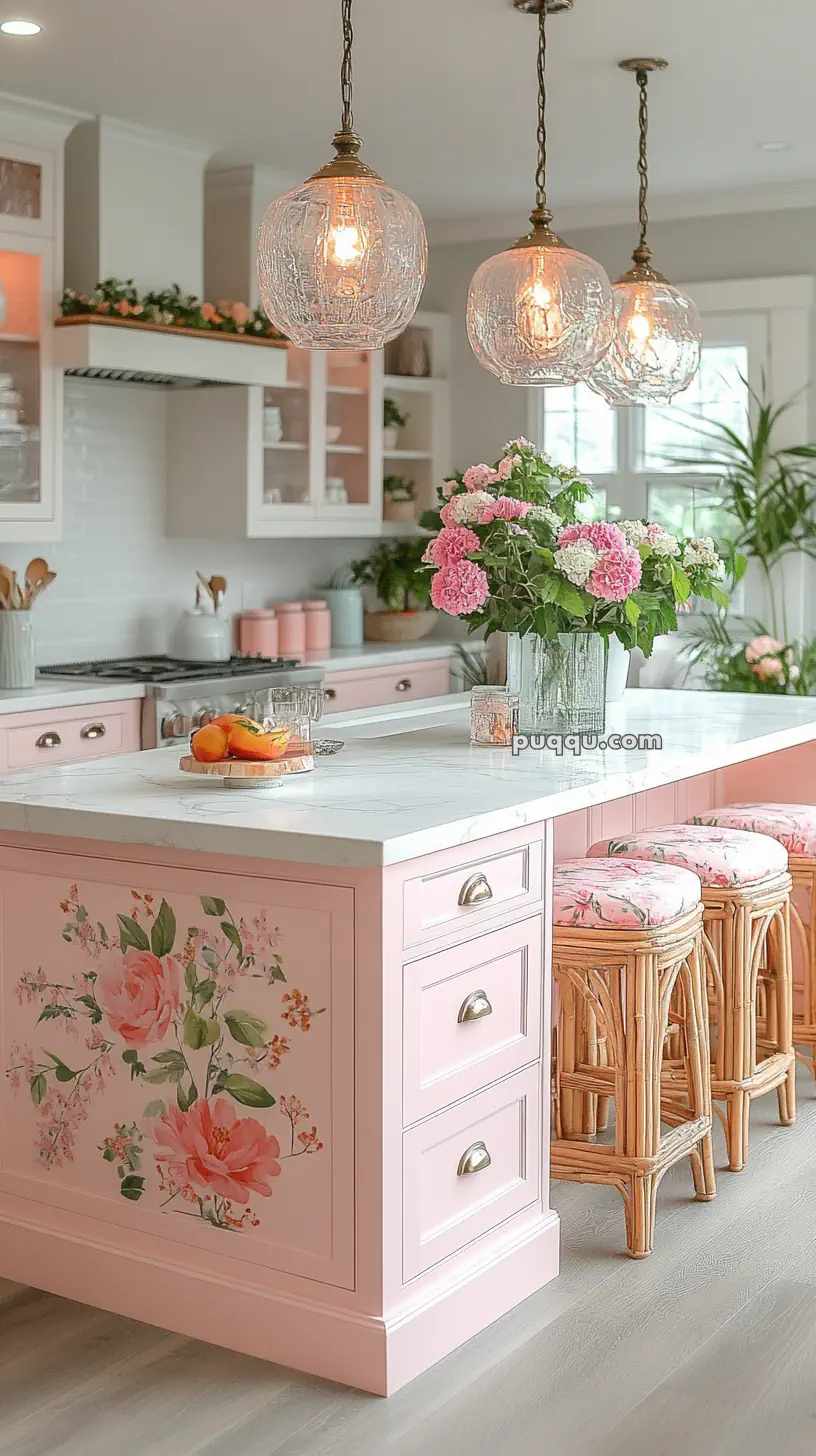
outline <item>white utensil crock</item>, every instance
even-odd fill
[[[32,615],[28,610],[5,610],[0,613],[0,689],[30,688],[35,684],[35,651]]]

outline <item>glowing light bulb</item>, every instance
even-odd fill
[[[648,314],[643,311],[641,300],[637,299],[634,310],[626,326],[630,351],[641,363],[645,363],[652,349],[653,335],[652,321]]]
[[[363,241],[358,227],[341,220],[331,228],[329,235],[329,261],[340,267],[347,267],[359,263],[364,251]]]
[[[558,347],[564,333],[563,317],[559,303],[555,301],[551,290],[540,277],[536,277],[522,295],[519,308],[518,325],[520,334],[530,348],[535,351],[544,351]]]

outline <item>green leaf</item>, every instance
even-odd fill
[[[276,1100],[260,1083],[240,1074],[230,1074],[219,1079],[220,1085],[218,1090],[224,1090],[238,1102],[242,1105],[255,1108],[268,1108],[275,1105]]]
[[[120,1194],[130,1201],[138,1201],[141,1197],[144,1191],[145,1177],[140,1175],[128,1174],[120,1181]]]
[[[174,913],[167,901],[163,899],[158,913],[151,929],[151,947],[154,954],[159,958],[169,955],[173,949],[176,932],[176,921]]]
[[[145,1082],[151,1085],[159,1085],[179,1080],[169,1069],[158,1069],[145,1074],[144,1080]]]
[[[240,957],[243,958],[243,945],[237,928],[229,921],[223,919],[220,923],[222,930],[228,939],[238,951]]]
[[[203,1018],[193,1009],[189,1008],[184,1016],[183,1033],[184,1044],[194,1050],[199,1050],[216,1042],[220,1034],[220,1027],[217,1018]]]
[[[636,624],[641,614],[640,607],[629,597],[624,602],[624,613],[627,619],[632,625]]]
[[[39,1106],[45,1096],[47,1088],[47,1080],[45,1074],[42,1072],[31,1077],[30,1082],[30,1092],[31,1098],[35,1106]]]
[[[45,1053],[54,1063],[54,1067],[56,1078],[60,1083],[67,1083],[74,1080],[79,1074],[73,1071],[59,1058],[54,1054],[44,1049]]]
[[[692,590],[691,585],[684,571],[675,561],[670,560],[671,580],[676,600],[681,604],[685,603],[691,595]]]
[[[196,989],[197,979],[196,963],[192,960],[187,967],[185,973],[185,984],[188,991],[194,993]]]
[[[129,948],[144,950],[150,950],[150,942],[144,930],[137,922],[126,916],[119,914],[117,918],[120,930],[120,948],[123,953]]]
[[[153,1056],[152,1060],[157,1063],[164,1064],[173,1069],[184,1070],[186,1065],[183,1055],[180,1051],[173,1049],[168,1049]]]
[[[103,1160],[109,1163],[115,1161],[116,1154],[112,1148],[106,1148],[102,1154]]]
[[[561,608],[571,615],[583,618],[587,616],[590,609],[589,604],[585,602],[576,588],[565,579],[559,586],[558,593],[555,599]]]
[[[198,1100],[198,1091],[195,1083],[191,1079],[189,1090],[185,1092],[180,1082],[177,1084],[177,1103],[180,1110],[184,1112],[188,1110]]]
[[[84,994],[77,997],[76,999],[90,1010],[92,1024],[99,1024],[102,1020],[102,1011],[94,997],[88,994]]]
[[[259,1048],[265,1045],[269,1038],[269,1032],[266,1024],[262,1019],[250,1012],[237,1009],[231,1009],[225,1013],[224,1018],[231,1035],[235,1041],[242,1045],[254,1048]]]
[[[54,1003],[48,1003],[42,1010],[37,1019],[37,1025],[41,1022],[53,1019],[59,1019],[64,1017],[70,1019],[72,1015],[70,1008]]]
[[[216,952],[209,946],[202,947],[201,956],[211,971],[217,972],[220,964],[220,959]]]
[[[135,1064],[138,1060],[138,1052],[134,1049],[128,1049],[122,1052],[122,1061],[129,1065]]]
[[[223,916],[226,910],[226,903],[223,899],[207,896],[202,896],[201,901],[202,909],[207,916],[219,917]]]
[[[208,979],[197,983],[195,990],[198,998],[202,1005],[209,1003],[215,994],[217,987],[216,983],[213,979]]]
[[[167,1111],[167,1105],[161,1098],[148,1103],[144,1110],[143,1117],[150,1118],[165,1115]]]

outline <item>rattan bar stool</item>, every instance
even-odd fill
[[[712,1049],[712,1094],[725,1128],[730,1171],[742,1171],[748,1154],[750,1100],[777,1089],[780,1123],[791,1126],[795,1120],[795,1055],[793,1047],[793,999],[790,912],[791,881],[785,848],[773,838],[740,830],[693,825],[674,825],[636,832],[621,840],[605,840],[590,847],[589,858],[621,856],[683,867],[697,874],[702,884],[708,970],[708,996]],[[767,1014],[758,1026],[758,1004],[761,988],[767,997]]]
[[[800,1054],[800,1058],[816,1079],[816,806],[796,804],[757,803],[736,805],[712,810],[688,821],[693,824],[741,829],[767,835],[777,840],[788,852],[788,864],[793,884],[793,898],[791,906],[791,925],[800,953],[799,961],[794,955],[794,997],[793,1040],[796,1047],[807,1048],[807,1054]],[[797,891],[806,908],[804,921],[797,905]]]
[[[652,1252],[657,1187],[668,1168],[687,1156],[690,1160],[696,1198],[708,1202],[716,1193],[711,1135],[710,1057],[705,996],[705,966],[700,881],[694,874],[674,867],[615,860],[593,863],[579,859],[555,865],[553,967],[560,1000],[553,1066],[554,1112],[551,1170],[556,1179],[617,1186],[624,1198],[627,1248],[632,1258],[645,1258]],[[679,987],[684,1039],[684,1086],[682,1095],[664,1067],[663,1053],[673,995]],[[615,1113],[614,1142],[592,1141],[593,1109],[599,1098],[610,1099]]]

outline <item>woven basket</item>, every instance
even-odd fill
[[[364,634],[366,640],[375,642],[400,643],[416,641],[428,635],[437,622],[437,613],[433,611],[418,611],[402,613],[366,613],[364,617]]]

